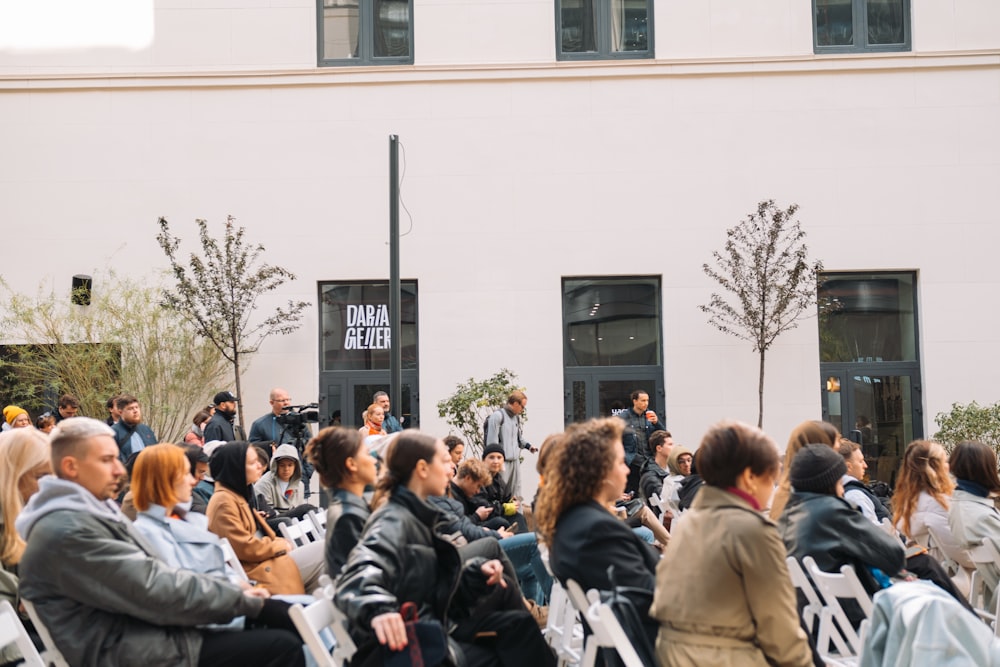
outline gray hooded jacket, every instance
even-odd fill
[[[283,444],[278,447],[271,459],[269,469],[254,485],[255,493],[263,495],[270,505],[279,510],[287,510],[298,506],[304,503],[304,494],[302,481],[302,466],[295,446],[288,444]],[[280,459],[293,459],[296,467],[289,481],[288,488],[291,492],[287,495],[281,491],[280,482],[277,476],[278,463]]]
[[[60,651],[73,667],[137,665],[156,666],[197,664],[203,636],[195,625],[226,622],[238,615],[257,617],[264,601],[244,596],[239,587],[213,577],[171,567],[156,559],[151,548],[111,501],[101,501],[76,483],[47,476],[16,521],[17,530],[28,543],[20,565],[20,590],[22,597],[32,602]]]

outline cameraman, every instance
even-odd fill
[[[271,390],[269,396],[271,411],[253,422],[248,438],[251,443],[268,443],[272,444],[272,449],[283,444],[296,445],[296,434],[293,429],[288,428],[277,419],[291,406],[291,400],[288,393],[285,389],[276,387]],[[300,453],[302,460],[302,479],[306,500],[311,496],[310,483],[314,470],[313,466]],[[304,446],[313,435],[306,424],[302,426],[304,430],[300,445]]]

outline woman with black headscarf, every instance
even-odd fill
[[[277,536],[260,515],[253,508],[253,483],[259,479],[261,471],[256,450],[246,441],[229,442],[215,450],[210,462],[210,470],[217,486],[206,511],[210,530],[228,540],[250,578],[273,594],[303,594],[305,590],[303,580],[312,583],[322,573],[323,553],[321,541],[301,547],[298,559],[291,556],[293,546],[283,538]]]

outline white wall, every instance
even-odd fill
[[[550,2],[483,4],[418,0],[418,63],[483,62],[487,67],[313,72],[314,6],[310,3],[157,3],[158,24],[156,45],[141,63],[119,53],[0,55],[0,223],[6,237],[24,236],[18,251],[4,253],[2,274],[17,289],[30,292],[46,277],[68,289],[70,275],[113,265],[118,271],[148,276],[166,266],[155,240],[157,216],[167,215],[177,233],[193,242],[196,216],[220,225],[230,213],[267,247],[267,261],[291,268],[300,278],[275,298],[316,300],[316,281],[387,278],[387,136],[398,132],[405,148],[406,171],[402,192],[414,226],[402,244],[402,276],[419,281],[421,420],[425,429],[444,433],[434,404],[470,376],[485,376],[506,365],[517,372],[532,400],[526,435],[536,443],[563,425],[560,279],[570,275],[663,275],[665,383],[669,426],[680,443],[695,445],[708,424],[726,416],[755,421],[757,360],[748,345],[714,331],[697,309],[714,288],[700,269],[733,226],[764,197],[798,203],[810,246],[830,270],[917,270],[926,433],[933,434],[932,416],[956,401],[996,402],[1000,393],[988,371],[1000,361],[994,261],[1000,204],[1000,58],[992,53],[813,58],[809,24],[798,3],[768,2],[765,17],[739,15],[739,2],[657,2],[657,53],[663,57],[792,56],[787,61],[516,66],[517,62],[552,60]],[[820,416],[816,319],[783,337],[768,355],[765,426],[781,445],[796,422]],[[281,383],[298,403],[315,399],[317,391],[317,317],[313,309],[297,334],[268,341],[250,367],[244,392],[248,417],[267,411],[267,389]],[[914,1],[914,46],[938,29],[934,49],[986,44],[971,26],[1000,18],[994,3],[956,2],[948,29],[919,19],[929,3]],[[284,15],[299,26],[277,35],[260,61],[235,36],[240,15],[256,30]],[[495,36],[449,44],[450,21],[459,14],[472,25],[498,23]],[[76,70],[147,72],[135,76],[78,78]],[[530,46],[505,39],[531,17]],[[214,70],[282,69],[305,68],[271,75],[225,74]],[[672,24],[684,21],[703,39],[671,37]],[[739,36],[738,17],[766,36],[757,42]],[[197,37],[205,32],[231,35],[224,48]],[[189,76],[163,77],[149,71],[198,69]],[[506,10],[518,15],[516,26],[498,20]]]

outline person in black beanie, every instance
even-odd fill
[[[968,604],[943,572],[938,564],[925,553],[914,554],[908,561],[902,542],[868,520],[854,505],[843,499],[844,491],[841,478],[847,470],[844,459],[837,451],[824,444],[809,444],[800,450],[793,459],[790,474],[792,494],[778,522],[778,528],[789,555],[800,561],[810,555],[823,572],[838,572],[844,564],[852,565],[865,590],[872,595],[882,588],[872,570],[877,569],[886,577],[900,574],[904,567],[920,577],[931,581],[947,591],[968,608]],[[844,611],[856,628],[866,616],[856,602],[848,600],[843,603]]]

